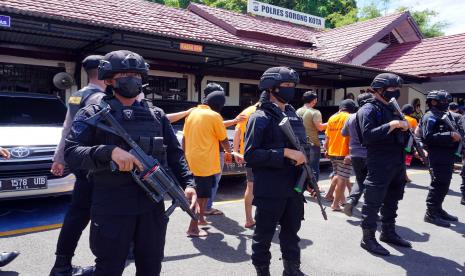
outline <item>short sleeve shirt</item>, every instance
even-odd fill
[[[244,141],[247,123],[249,118],[251,114],[255,112],[257,108],[257,105],[252,105],[243,110],[240,114],[241,115],[245,115],[247,119],[237,124],[235,129],[238,130],[240,130],[241,135],[240,146],[240,153],[243,154],[244,154]]]
[[[194,109],[186,119],[184,127],[185,154],[190,169],[195,176],[210,176],[221,172],[219,148],[219,141],[224,141],[227,137],[227,133],[224,125],[222,116],[218,113],[210,109],[210,107],[206,105],[199,105]]]
[[[304,113],[302,117],[303,117],[303,122],[308,140],[310,142],[314,145],[320,147],[320,141],[318,137],[318,130],[316,126],[316,123],[322,123],[322,116],[320,111],[312,108],[307,108]]]
[[[333,156],[340,157],[344,157],[349,155],[349,144],[350,138],[342,135],[342,130],[350,114],[346,112],[339,112],[330,117],[327,124],[327,128],[325,133],[329,140],[328,149],[328,155]]]

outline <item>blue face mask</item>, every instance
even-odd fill
[[[295,88],[293,87],[280,87],[275,89],[273,94],[277,99],[283,103],[288,103],[294,98],[295,92]]]

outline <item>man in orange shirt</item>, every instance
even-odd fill
[[[205,90],[212,91],[204,97],[202,103],[195,108],[186,119],[184,127],[184,144],[186,159],[190,169],[194,176],[197,187],[198,202],[200,208],[199,221],[192,220],[187,232],[188,236],[205,236],[209,234],[205,231],[199,229],[198,225],[206,225],[210,223],[204,217],[205,210],[208,200],[211,196],[212,188],[215,184],[215,174],[221,173],[219,146],[219,142],[227,153],[231,153],[230,147],[222,117],[217,111],[221,110],[225,103],[225,95],[222,87],[215,83],[210,83]]]
[[[240,164],[244,164],[243,154],[244,156],[244,144],[245,132],[249,116],[256,111],[258,103],[250,106],[243,110],[240,114],[246,117],[246,119],[236,125],[234,138],[233,142],[234,152],[238,152],[243,156],[234,155],[236,163]],[[253,176],[252,169],[246,166],[246,174],[247,184],[244,196],[245,213],[246,219],[245,228],[252,228],[255,224],[252,214],[253,188]]]
[[[417,128],[418,124],[417,120],[411,115],[414,113],[414,107],[410,104],[405,104],[402,108],[401,110],[411,130],[415,133],[415,129]],[[413,155],[412,156],[413,144],[412,137],[410,137],[409,140],[408,144],[406,148],[407,153],[405,157],[405,162],[407,166],[410,166],[410,163],[412,159]],[[408,176],[406,171],[406,182],[410,184],[411,180]]]
[[[326,142],[325,146],[333,167],[334,175],[331,181],[331,186],[335,186],[335,196],[331,208],[335,211],[342,211],[340,205],[344,200],[344,192],[347,185],[349,185],[349,180],[351,173],[351,166],[349,152],[349,137],[342,136],[342,129],[344,126],[346,121],[349,117],[349,114],[356,112],[356,106],[355,101],[348,99],[342,101],[339,108],[339,112],[330,117],[327,123],[327,127],[325,132],[326,136]]]

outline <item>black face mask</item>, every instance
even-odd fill
[[[294,98],[295,92],[295,88],[293,87],[280,87],[275,89],[274,95],[280,102],[284,103],[288,103]]]
[[[113,88],[115,92],[123,97],[128,98],[133,98],[137,96],[141,93],[142,89],[142,79],[134,77],[122,77],[115,79],[116,83]]]
[[[445,112],[448,108],[449,104],[450,103],[446,102],[439,101],[437,105],[436,104],[436,108],[440,111]]]
[[[400,96],[400,91],[401,90],[397,89],[392,91],[387,91],[387,90],[382,93],[382,97],[387,101],[389,101],[392,99],[390,98],[395,98],[397,100]]]

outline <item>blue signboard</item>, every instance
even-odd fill
[[[7,28],[11,27],[11,18],[10,16],[0,15],[0,27],[9,27]]]

